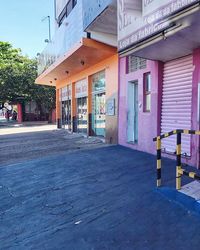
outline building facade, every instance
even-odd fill
[[[35,83],[56,86],[56,110],[58,127],[66,129],[72,132],[82,133],[91,136],[100,136],[105,138],[106,142],[111,143],[117,143],[118,135],[117,125],[118,109],[118,64],[117,41],[117,2],[110,0],[95,1],[83,0],[55,0],[55,25],[56,29],[54,38],[52,40],[41,54],[39,58],[39,75]]]
[[[133,0],[118,0],[118,48],[120,56],[119,63],[120,76],[119,79],[119,144],[135,149],[155,154],[155,144],[152,140],[153,137],[176,129],[190,129],[199,130],[199,116],[200,50],[200,11],[199,1],[191,0],[165,0],[161,1],[157,0]],[[192,135],[183,135],[182,140],[182,152],[185,162],[199,167],[199,137]],[[166,156],[173,157],[176,151],[176,138],[173,136],[162,140],[162,149]]]

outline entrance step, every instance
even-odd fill
[[[196,181],[193,181],[183,186],[182,186],[181,190],[178,191],[188,196],[193,198],[198,202],[200,203],[200,182],[195,180]]]
[[[183,186],[182,185],[182,189],[178,191],[174,188],[166,187],[162,187],[155,190],[162,195],[164,197],[171,202],[173,202],[179,205],[183,208],[192,213],[198,214],[199,217],[200,215],[200,183],[197,181],[193,181]]]

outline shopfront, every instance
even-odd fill
[[[200,92],[198,92],[198,85],[200,81],[200,45],[199,6],[198,1],[180,1],[178,4],[176,0],[154,1],[147,2],[141,6],[140,15],[135,12],[131,12],[128,4],[130,0],[122,0],[120,6],[118,15],[119,19],[119,51],[120,55],[119,112],[119,144],[135,149],[155,154],[155,144],[151,139],[157,135],[164,134],[176,129],[186,129],[199,130],[200,123],[199,118],[199,109]],[[187,134],[182,136],[182,146],[181,151],[184,161],[188,164],[200,166],[199,141],[193,136]],[[171,136],[162,140],[162,150],[166,157],[174,157],[176,150],[176,136]],[[127,24],[126,20],[131,20]]]
[[[193,62],[193,54],[173,60],[169,61],[164,64],[163,73],[162,101],[161,114],[161,133],[166,133],[175,128],[187,129],[192,127],[192,95],[193,69],[194,71]],[[176,136],[172,136],[167,138],[162,141],[162,146],[163,150],[167,153],[174,153],[176,150]],[[186,135],[182,134],[182,154],[186,156],[191,156],[191,135]]]
[[[61,110],[62,110],[61,114],[62,114],[61,118],[62,124],[62,128],[66,129],[70,131],[72,130],[72,126],[71,111],[71,97],[72,89],[71,85],[69,85],[61,89],[61,103],[62,101]]]
[[[152,140],[153,135],[156,134],[160,127],[160,122],[157,116],[160,112],[160,108],[161,104],[158,96],[161,94],[159,85],[162,86],[162,63],[150,61],[136,57],[131,55],[120,59],[120,81],[119,104],[119,144],[135,149],[152,153],[156,150]]]
[[[118,141],[118,56],[115,50],[112,55],[108,55],[103,60],[84,69],[80,72],[75,74],[69,73],[65,73],[65,79],[63,75],[63,80],[57,79],[56,86],[57,89],[56,94],[56,111],[58,126],[58,128],[66,128],[76,133],[82,133],[88,136],[98,136],[103,137],[103,140],[107,143],[116,144]],[[67,88],[71,89],[68,92]],[[74,61],[78,61],[78,59]]]
[[[86,78],[75,83],[75,89],[76,107],[76,114],[77,128],[77,132],[80,133],[87,133],[88,127],[88,110],[87,106],[88,98],[88,84]]]
[[[105,137],[105,130],[106,114],[106,110],[105,106],[106,102],[105,83],[105,71],[102,71],[97,73],[92,76],[92,128],[94,135],[98,136],[102,136]]]

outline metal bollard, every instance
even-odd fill
[[[161,185],[161,139],[158,139],[157,137],[157,187],[160,187]]]
[[[182,169],[181,166],[181,133],[177,133],[177,140],[176,155],[176,189],[179,190],[181,189],[181,177],[180,170]]]

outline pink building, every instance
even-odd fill
[[[151,139],[161,133],[165,133],[177,129],[190,129],[199,130],[200,56],[200,11],[199,1],[193,0],[188,1],[166,0],[161,1],[155,0],[148,1],[134,0],[118,0],[118,44],[120,56],[119,67],[119,139],[119,144],[135,149],[155,154],[156,152],[155,144]],[[199,167],[199,137],[192,135],[182,135],[182,152],[185,162]],[[176,138],[173,136],[162,140],[162,149],[167,156],[172,158],[176,150]]]

